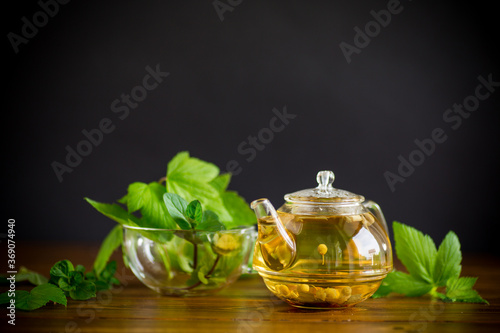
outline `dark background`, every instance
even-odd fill
[[[191,155],[215,163],[224,170],[228,161],[237,159],[243,170],[229,185],[249,201],[267,196],[278,208],[285,193],[316,186],[316,171],[331,168],[337,176],[334,185],[376,200],[382,207],[388,221],[398,220],[428,233],[439,243],[449,229],[456,231],[466,252],[491,251],[497,253],[496,240],[499,145],[499,91],[491,95],[456,131],[443,121],[443,112],[473,93],[480,75],[500,82],[497,12],[489,1],[460,4],[454,2],[402,1],[403,10],[348,64],[338,45],[343,41],[353,45],[354,26],[362,27],[373,18],[369,11],[387,9],[387,1],[244,1],[220,19],[211,1],[72,1],[59,7],[59,12],[15,53],[6,36],[10,31],[20,35],[23,15],[30,21],[40,7],[35,1],[9,2],[4,11],[4,42],[6,58],[6,103],[3,114],[5,152],[3,162],[7,169],[3,203],[7,218],[16,219],[17,241],[47,240],[100,242],[115,223],[96,212],[83,200],[83,196],[109,203],[122,196],[131,181],[154,181],[165,175],[166,164],[178,151],[189,150]],[[433,128],[442,128],[449,137],[392,193],[384,177],[385,170],[397,173],[399,155],[406,157],[416,148],[413,140],[429,138]],[[50,164],[54,161],[64,163],[67,145],[74,148],[84,137],[81,130],[97,128],[102,118],[110,118],[116,127],[88,156],[59,182]],[[156,67],[171,74],[121,121],[110,109],[111,102],[141,83],[147,66]],[[239,144],[269,125],[273,108],[284,109],[297,116],[249,163],[238,151]]]

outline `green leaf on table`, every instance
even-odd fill
[[[44,276],[34,271],[32,271],[23,266],[21,266],[18,273],[16,275],[16,282],[28,281],[33,284],[36,285],[41,285],[47,283],[48,283],[48,279]]]
[[[37,309],[45,305],[50,301],[61,304],[65,306],[67,305],[67,301],[66,297],[61,289],[51,284],[47,283],[46,284],[42,284],[33,288],[31,292],[23,290],[17,290],[15,294],[15,303],[16,309],[25,310],[29,311]],[[10,303],[10,298],[7,293],[0,294],[0,304]]]
[[[472,289],[476,282],[478,278],[468,277],[461,277],[459,278],[452,278],[448,280],[446,284],[447,288],[446,293],[446,299],[449,301],[456,302],[479,303],[490,304],[481,297],[477,291]]]
[[[119,285],[120,281],[114,276],[116,272],[117,268],[117,264],[116,261],[110,261],[106,266],[99,276],[98,281],[99,282],[108,284],[106,289],[110,289],[113,285]],[[98,288],[100,289],[98,290],[102,289],[104,288]]]
[[[55,263],[50,270],[50,274],[51,278],[69,278],[69,276],[70,272],[74,271],[74,267],[72,263],[68,260],[62,260]]]
[[[141,223],[141,227],[147,227],[165,229],[175,229],[175,222],[170,216],[163,200],[163,196],[166,191],[165,187],[156,182],[147,183],[136,182],[129,185],[127,197],[127,205],[129,213],[140,211],[142,216]]]
[[[165,205],[170,215],[180,228],[184,230],[188,230],[192,228],[191,224],[187,220],[185,216],[185,212],[188,205],[187,201],[180,196],[176,194],[172,193],[165,193],[163,197]]]
[[[62,290],[67,291],[73,291],[77,289],[80,283],[81,284],[84,280],[84,275],[82,272],[78,271],[73,271],[69,272],[68,277],[63,277],[59,278],[58,285]]]
[[[76,285],[81,284],[84,280],[84,274],[80,271],[76,271],[70,272],[69,276],[71,283]]]
[[[93,282],[86,280],[81,268],[77,271],[69,260],[63,260],[54,264],[50,271],[51,278],[49,282],[57,286],[62,290],[69,293],[70,297],[76,300],[85,300],[95,296],[96,288],[95,284]]]
[[[438,251],[430,237],[413,228],[394,221],[393,226],[396,252],[398,257],[411,274],[395,271],[389,273],[373,296],[375,298],[387,296],[391,292],[401,293],[407,296],[419,296],[427,294],[447,302],[487,303],[473,288],[477,278],[467,277],[460,277],[462,255],[460,249],[460,244],[457,236],[454,232],[450,231],[440,245]],[[441,287],[446,286],[446,294],[436,291]]]
[[[120,225],[116,225],[109,233],[104,240],[101,246],[97,256],[94,262],[93,267],[97,274],[100,274],[105,267],[110,258],[112,254],[116,249],[122,245],[123,241],[123,227]]]
[[[76,289],[76,286],[69,283],[69,279],[61,278],[60,278],[58,282],[58,287],[64,291],[68,292]]]
[[[405,295],[409,297],[416,297],[421,296],[429,292],[433,287],[433,285],[427,283],[408,274],[404,273],[400,271],[394,271],[389,273],[382,283],[382,290],[377,290],[375,298],[387,295],[388,293],[393,292]]]
[[[120,206],[114,203],[112,204],[102,203],[92,200],[88,198],[84,198],[88,203],[92,205],[95,209],[107,217],[123,225],[132,226],[137,226],[141,224],[140,220],[134,215],[129,213]]]
[[[0,294],[0,304],[6,304],[10,303],[11,296],[10,298],[9,296],[9,292],[3,292],[5,293]]]
[[[119,285],[120,283],[118,279],[114,277],[117,268],[117,264],[115,260],[108,263],[101,271],[100,273],[97,273],[95,269],[92,271],[85,274],[85,278],[86,280],[94,283],[96,287],[96,291],[105,290],[111,289],[113,285]]]
[[[456,279],[460,276],[462,256],[460,249],[460,243],[456,234],[451,230],[446,236],[440,245],[437,254],[433,276],[434,283],[438,286],[445,286],[447,281],[450,279]]]
[[[63,277],[59,278],[58,283],[59,288],[64,291],[68,293],[71,298],[75,300],[86,300],[96,296],[96,286],[94,282],[86,280],[82,272],[76,271],[70,271],[68,277]]]
[[[63,293],[56,287],[48,283],[36,287],[31,290],[31,295],[35,298],[45,298],[56,303],[62,304],[66,306],[67,304],[67,300]]]
[[[428,283],[433,283],[433,274],[437,253],[436,247],[431,237],[422,233],[416,229],[406,225],[394,221],[393,226],[396,253],[398,257],[413,277],[420,279]]]
[[[28,311],[37,309],[47,304],[50,300],[44,297],[33,297],[29,291],[21,290],[16,291],[15,299],[16,303],[16,308],[22,310]]]
[[[207,210],[203,212],[203,216],[201,222],[198,224],[197,229],[205,231],[217,231],[224,230],[226,229],[224,225],[220,221],[217,215],[213,212],[209,210]]]
[[[371,297],[376,299],[377,298],[385,297],[392,293],[392,286],[387,283],[384,278],[379,287]]]
[[[188,219],[192,226],[195,226],[202,221],[203,213],[202,207],[200,201],[198,200],[192,200],[194,201],[190,202],[186,208],[185,213],[185,217]]]
[[[168,163],[167,170],[166,184],[167,192],[174,193],[179,195],[188,201],[199,200],[205,208],[213,211],[223,220],[230,220],[231,218],[227,210],[224,206],[218,190],[210,184],[219,174],[219,168],[215,165],[196,158],[190,157],[188,151],[179,153]]]
[[[114,277],[115,274],[117,269],[117,265],[116,261],[112,260],[114,261],[109,262],[103,270],[98,275],[100,280],[111,283],[112,284],[119,284],[119,281],[115,278]]]
[[[75,300],[86,300],[96,296],[96,287],[94,283],[89,281],[83,281],[80,283],[75,285],[76,289],[69,291],[69,293],[70,297]]]

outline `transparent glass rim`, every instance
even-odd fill
[[[312,206],[310,207],[319,206],[339,206],[344,207],[362,205],[362,203],[366,201],[363,196],[359,196],[359,198],[354,200],[347,200],[327,201],[299,200],[295,200],[287,195],[285,198],[286,205],[287,204],[305,206]]]
[[[134,226],[126,225],[122,225],[125,229],[138,230],[142,231],[165,232],[191,232],[194,230],[176,229],[168,229],[154,228]],[[247,226],[237,227],[232,229],[226,230],[213,231],[199,230],[195,230],[196,232],[203,233],[238,233],[255,230],[255,226],[253,224],[252,226],[245,227]]]

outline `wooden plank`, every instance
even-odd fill
[[[280,332],[302,333],[315,332],[359,332],[363,333],[392,332],[431,332],[449,333],[464,332],[498,332],[498,324],[447,323],[434,323],[430,322],[418,323],[395,323],[339,322],[268,322],[252,322],[248,323],[211,321],[149,321],[133,319],[111,320],[102,320],[96,325],[85,326],[81,325],[75,326],[67,325],[63,322],[52,321],[48,323],[44,320],[36,319],[28,325],[22,325],[6,332],[37,332],[44,333],[89,332],[116,333],[114,332],[147,333],[182,332],[239,332],[243,333]]]

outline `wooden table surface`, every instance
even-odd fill
[[[294,308],[272,296],[258,276],[242,278],[228,288],[213,296],[182,298],[161,296],[141,284],[130,271],[120,265],[119,276],[124,285],[88,301],[75,301],[68,299],[68,306],[50,305],[31,312],[16,311],[16,326],[8,325],[5,305],[0,311],[0,332],[167,332],[231,332],[258,333],[267,331],[282,332],[334,332],[338,330],[345,332],[461,332],[500,332],[500,258],[491,256],[465,255],[463,263],[463,275],[479,276],[476,288],[480,294],[489,301],[491,305],[473,304],[448,304],[425,297],[411,298],[395,296],[379,299],[370,299],[351,308],[342,310],[307,310]],[[24,265],[47,276],[51,265],[62,259],[69,259],[75,264],[84,264],[87,268],[92,266],[98,247],[84,244],[39,244],[18,242],[16,250],[17,266]],[[18,283],[16,289],[31,289],[30,285]],[[2,263],[1,268],[4,273],[6,263]],[[1,292],[7,289],[3,286]]]

